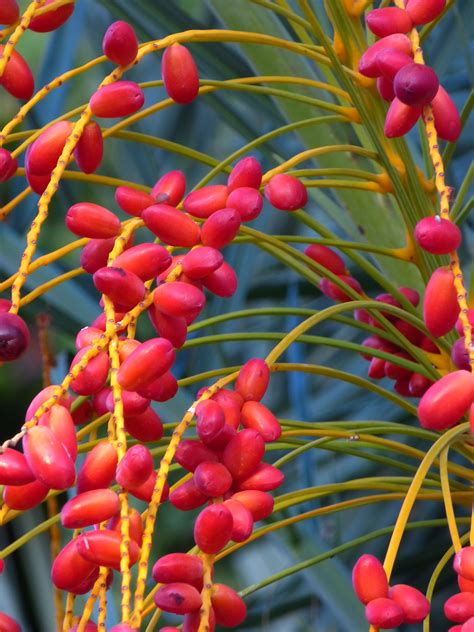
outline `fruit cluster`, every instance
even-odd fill
[[[361,57],[358,70],[361,74],[370,78],[377,78],[377,90],[384,100],[391,103],[386,116],[384,132],[386,137],[390,138],[403,136],[414,126],[422,114],[424,106],[431,105],[437,133],[441,139],[453,142],[458,139],[461,129],[461,121],[455,105],[449,95],[441,85],[435,72],[420,60],[415,60],[411,40],[406,34],[419,25],[424,25],[436,19],[445,8],[446,0],[408,0],[404,9],[397,7],[387,7],[370,11],[367,15],[367,26],[380,39],[368,48]]]
[[[474,547],[468,546],[459,550],[455,555],[453,565],[457,575],[457,579],[460,592],[452,596],[445,602],[444,609],[444,614],[449,621],[463,625],[456,625],[450,628],[448,632],[472,632],[474,629]]]
[[[380,629],[392,629],[404,623],[409,624],[421,623],[428,615],[430,611],[430,605],[424,594],[409,585],[401,584],[389,586],[384,568],[377,558],[369,554],[363,554],[353,568],[352,582],[355,593],[359,600],[366,606],[365,613],[368,623]]]

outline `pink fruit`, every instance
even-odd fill
[[[138,50],[138,44],[135,32],[133,28],[129,23],[122,21],[116,21],[108,27],[103,40],[102,45],[104,53],[111,61],[121,66],[125,66],[131,63],[136,57]]]
[[[422,24],[426,24],[432,21],[438,17],[444,9],[446,4],[446,0],[408,0],[406,6],[406,10],[415,24],[417,25]]]
[[[118,380],[124,390],[135,391],[148,385],[169,370],[173,364],[175,357],[175,353],[170,342],[163,338],[152,338],[141,344],[136,350],[131,353],[122,364],[118,373]]]
[[[200,230],[198,224],[188,216],[173,207],[166,204],[156,204],[147,208],[142,212],[141,216],[148,228],[163,242],[168,245],[188,248],[197,244],[200,236]]]
[[[407,105],[395,97],[390,106],[386,116],[384,129],[384,133],[387,138],[393,138],[400,137],[409,132],[416,123],[421,115],[422,111],[420,107],[414,107]]]
[[[437,76],[433,69],[423,64],[413,63],[406,65],[398,71],[394,79],[394,89],[396,97],[405,104],[416,107],[420,107],[429,104],[437,93],[439,86],[439,81]]]
[[[117,216],[106,208],[93,203],[83,202],[85,203],[78,203],[70,207],[66,215],[66,224],[69,230],[80,237],[87,237],[95,239],[104,239],[117,236],[121,230],[121,223]]]
[[[70,499],[63,507],[61,511],[61,522],[64,527],[72,529],[76,529],[100,523],[113,517],[120,509],[119,499],[116,493],[109,489],[95,489],[78,495]]]
[[[33,426],[27,433],[23,439],[23,444],[25,455],[28,465],[39,481],[49,488],[61,490],[71,487],[76,477],[74,463],[70,457],[66,449],[50,429],[44,426]]]
[[[372,555],[368,554],[364,554],[359,558],[352,571],[352,582],[355,593],[359,600],[365,605],[374,600],[380,598],[386,598],[388,595],[388,583],[385,571],[380,561]]]
[[[201,240],[204,245],[220,249],[229,244],[238,233],[241,223],[241,217],[238,211],[232,208],[224,208],[211,214],[201,227]]]
[[[242,480],[254,473],[263,458],[265,450],[265,446],[263,438],[257,431],[250,429],[244,429],[235,436],[227,445],[222,455],[221,460],[230,472],[234,479],[238,480]]]
[[[425,217],[416,224],[414,235],[416,240],[421,247],[428,252],[440,255],[449,253],[457,249],[460,245],[462,237],[461,232],[457,225],[449,220],[442,218],[438,217]]]
[[[28,328],[26,324],[21,317],[16,314],[5,312],[0,312],[0,362],[6,362],[13,361],[20,357],[28,347],[30,336]]]
[[[243,406],[241,412],[241,422],[244,428],[249,428],[255,430],[261,434],[265,442],[270,442],[278,440],[280,438],[282,430],[279,422],[272,412],[258,401],[246,401]]]
[[[77,550],[80,556],[85,560],[97,566],[104,566],[112,568],[116,570],[120,570],[121,550],[120,552],[121,534],[116,531],[107,529],[85,532],[77,538]],[[131,539],[129,545],[130,566],[132,566],[137,562],[139,555],[139,547],[135,540]]]
[[[128,116],[139,110],[144,105],[144,95],[142,90],[136,83],[129,81],[118,81],[99,88],[92,96],[90,100],[90,107],[94,116],[101,118],[114,118]]]
[[[34,508],[44,500],[48,494],[50,488],[38,480],[34,480],[33,482],[22,485],[9,485],[4,487],[3,492],[3,499],[5,504],[12,509],[23,511]]]
[[[200,492],[210,497],[216,497],[223,496],[230,488],[232,484],[232,476],[225,466],[220,463],[211,461],[199,463],[194,472],[194,481],[197,488]]]
[[[34,475],[28,465],[24,455],[20,452],[11,448],[6,448],[4,452],[0,453],[0,485],[24,485],[32,482],[36,480]]]
[[[233,527],[231,535],[231,539],[235,542],[243,542],[249,538],[253,530],[254,520],[250,511],[245,505],[234,498],[224,501],[224,505],[231,511],[233,522]]]
[[[423,303],[423,318],[430,333],[435,337],[440,337],[448,333],[454,326],[457,320],[459,312],[459,308],[452,270],[442,267],[434,271],[429,280],[425,291],[425,295]]]
[[[28,171],[35,175],[47,175],[54,169],[63,150],[67,139],[71,133],[74,125],[68,121],[58,121],[43,131],[30,147],[28,153],[26,160]]]
[[[70,3],[47,12],[41,15],[34,17],[30,22],[29,29],[36,32],[50,32],[57,29],[65,23],[73,13],[75,7],[75,3]],[[47,0],[42,6],[47,6],[53,3],[56,0]]]
[[[438,91],[431,104],[437,133],[440,138],[449,142],[456,142],[460,135],[462,127],[461,119],[455,104],[449,95],[440,85]]]
[[[95,172],[102,162],[103,154],[103,140],[101,128],[95,121],[90,121],[85,127],[74,151],[74,156],[79,167],[83,172],[88,174]]]
[[[92,448],[88,453],[79,471],[77,483],[78,494],[89,490],[106,488],[110,485],[114,478],[118,459],[115,447],[107,441],[102,441]]]
[[[232,513],[222,504],[213,504],[202,510],[195,521],[194,530],[194,538],[197,545],[204,553],[211,554],[215,554],[222,550],[229,541],[232,533],[233,525]]]
[[[422,622],[430,612],[430,604],[425,595],[418,590],[408,585],[398,584],[391,587],[389,591],[389,597],[402,608],[404,615],[404,623],[410,624]]]
[[[385,48],[378,52],[375,59],[377,67],[381,76],[392,81],[400,70],[401,69],[406,66],[413,63],[412,57],[408,54],[392,48]]]
[[[180,104],[187,104],[194,100],[198,94],[199,90],[199,78],[197,68],[193,58],[188,49],[177,43],[167,47],[163,55],[162,62],[162,73],[165,89],[171,99]]]
[[[169,584],[160,587],[154,595],[154,601],[157,607],[166,612],[183,615],[197,611],[201,607],[202,601],[201,596],[196,588],[188,584],[176,582]]]
[[[288,211],[296,210],[305,206],[308,198],[306,188],[301,181],[294,177],[286,174],[279,174],[272,177],[265,188],[265,196],[272,206],[278,209]]]
[[[403,623],[404,619],[404,611],[399,605],[392,600],[387,598],[378,598],[368,603],[365,610],[365,614],[368,622],[372,625],[382,629],[389,629],[394,628]]]
[[[184,173],[178,170],[165,173],[154,185],[151,192],[151,196],[155,198],[156,202],[163,203],[173,206],[177,206],[181,201],[184,195],[186,187],[186,181]]]
[[[382,38],[370,46],[364,53],[360,59],[358,67],[359,72],[365,76],[375,78],[380,74],[376,59],[377,54],[384,49],[388,48],[397,50],[411,56],[412,52],[411,41],[405,34],[397,33]]]
[[[227,207],[235,209],[239,214],[242,222],[249,222],[255,220],[260,214],[263,207],[263,197],[257,189],[249,187],[239,187],[231,191],[227,199]]]
[[[474,580],[474,546],[465,546],[459,551],[455,555],[453,563],[453,567],[456,573],[457,573],[465,579],[470,580]]]
[[[262,169],[259,162],[253,157],[247,157],[240,160],[233,168],[227,180],[227,184],[229,192],[240,187],[250,187],[256,189],[260,188],[262,177]]]
[[[0,612],[0,629],[3,632],[21,632],[21,629],[18,623],[14,619],[3,612]]]
[[[387,7],[385,8],[372,10],[367,14],[366,21],[369,28],[377,37],[384,37],[397,33],[406,33],[412,29],[413,23],[409,14],[404,10],[397,7]]]
[[[431,430],[443,430],[451,427],[458,423],[463,416],[469,409],[474,399],[474,377],[470,372],[463,370],[458,370],[442,377],[427,390],[421,399],[418,408],[418,416],[422,426]]]
[[[247,615],[247,609],[245,603],[238,593],[231,588],[223,584],[217,583],[213,585],[211,600],[217,624],[226,627],[237,627],[244,621]]]
[[[347,271],[345,263],[343,260],[335,251],[328,247],[320,244],[311,244],[305,249],[304,254],[334,274],[339,275],[345,275]]]
[[[17,160],[13,157],[9,151],[3,148],[0,148],[0,182],[5,182],[12,178],[18,168],[18,164]]]
[[[18,4],[16,0],[3,0],[0,6],[0,24],[7,25],[11,25],[15,23],[18,19],[20,14],[20,10]]]
[[[29,100],[33,95],[35,86],[32,72],[28,64],[22,56],[14,49],[10,54],[10,58],[5,67],[2,77],[0,77],[0,84],[14,97],[23,100]],[[0,44],[0,55],[3,55],[5,46]]]
[[[203,564],[201,558],[196,555],[181,553],[171,553],[160,558],[154,565],[152,571],[153,580],[157,583],[170,584],[168,583],[181,582],[190,584],[198,588],[202,585],[203,569]]]
[[[236,485],[239,491],[250,490],[257,490],[267,492],[275,489],[283,483],[284,479],[284,475],[278,468],[266,463],[260,463],[254,471],[246,478],[238,480]]]
[[[474,616],[474,594],[469,592],[462,592],[454,595],[447,600],[444,605],[444,614],[448,620],[458,623],[464,623]]]
[[[262,520],[269,516],[273,512],[274,500],[272,496],[265,492],[257,490],[245,490],[233,494],[231,498],[238,501],[246,507],[250,512],[255,522]]]
[[[226,185],[209,185],[189,193],[184,200],[183,205],[184,211],[196,217],[206,219],[215,212],[226,207],[227,198],[229,193]]]

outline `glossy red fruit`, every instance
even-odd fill
[[[154,467],[153,458],[148,448],[140,444],[138,444],[129,448],[117,466],[116,475],[117,483],[125,489],[132,487],[139,487],[149,478],[153,471]]]
[[[233,523],[232,515],[228,508],[221,504],[213,504],[202,510],[195,521],[194,530],[194,538],[197,545],[204,553],[211,554],[215,554],[222,550],[229,541],[232,533]]]
[[[222,430],[225,424],[225,417],[222,409],[217,402],[209,399],[200,402],[196,407],[195,413],[197,422],[196,423],[196,427],[197,433],[202,442],[206,444],[216,438]]]
[[[224,261],[219,268],[204,278],[202,280],[204,287],[217,296],[227,298],[233,296],[237,289],[238,283],[238,279],[236,274],[232,267],[228,263]]]
[[[195,587],[185,583],[179,582],[174,582],[160,587],[154,595],[154,601],[157,607],[166,612],[183,615],[197,611],[201,607],[202,601],[201,596]]]
[[[444,605],[444,614],[448,620],[458,623],[464,623],[469,619],[474,616],[474,594],[469,592],[462,592],[454,595],[447,600]]]
[[[32,19],[29,24],[29,29],[36,32],[42,32],[40,33],[49,32],[55,30],[65,23],[73,13],[75,5],[74,3],[70,3],[47,12]],[[43,8],[53,3],[55,0],[47,0],[43,5]]]
[[[0,182],[5,182],[12,178],[18,168],[18,164],[17,160],[13,157],[9,151],[3,148],[0,148]]]
[[[238,501],[246,507],[250,512],[255,522],[262,520],[269,516],[273,512],[274,502],[274,498],[268,493],[258,490],[246,490],[234,493],[231,498]]]
[[[58,121],[41,133],[34,143],[30,146],[26,160],[28,171],[35,175],[45,175],[50,174],[55,167],[63,150],[67,139],[70,135],[74,125],[68,121]]]
[[[156,182],[151,191],[151,195],[156,201],[156,202],[168,204],[175,207],[180,203],[184,195],[186,187],[186,181],[184,173],[178,169],[165,174]]]
[[[183,621],[182,632],[199,632],[200,623],[201,619],[200,611],[196,611],[196,612],[185,615]],[[211,607],[209,615],[208,632],[214,632],[215,628],[215,617],[213,608]],[[167,628],[163,628],[160,632],[168,632]],[[169,632],[175,632],[175,629],[170,629]]]
[[[423,319],[430,333],[435,337],[439,337],[448,333],[454,326],[457,320],[459,312],[459,308],[453,274],[450,269],[441,267],[435,270],[431,276],[426,287],[423,305]]]
[[[396,97],[405,104],[412,106],[424,106],[431,102],[437,93],[439,86],[439,81],[437,76],[433,69],[423,64],[413,63],[406,65],[398,71],[394,79],[394,89]]]
[[[296,210],[305,206],[307,202],[307,193],[306,188],[301,181],[294,177],[286,174],[279,174],[272,177],[265,188],[265,197],[274,207],[281,210],[290,211]]]
[[[375,60],[379,76],[392,81],[401,69],[406,66],[413,63],[413,59],[410,54],[391,48],[385,48],[376,54]]]
[[[224,495],[230,488],[232,484],[232,476],[225,466],[220,463],[211,461],[199,463],[194,472],[194,481],[196,486],[199,491],[209,497],[218,497]]]
[[[187,104],[193,101],[197,97],[199,90],[199,77],[196,65],[192,56],[188,49],[177,43],[167,47],[163,55],[162,62],[162,75],[165,89],[169,97],[178,104]]]
[[[163,338],[153,338],[143,343],[124,361],[119,370],[118,375],[118,380],[121,386],[126,390],[134,391],[138,389],[146,386],[170,369],[173,364],[175,357],[175,352],[170,342]]]
[[[378,598],[368,603],[364,612],[369,623],[381,629],[392,629],[403,623],[404,619],[404,611],[399,605],[392,600],[387,598]]]
[[[389,597],[402,608],[404,615],[404,623],[410,624],[421,623],[430,612],[430,603],[422,592],[408,585],[398,584],[391,587],[389,591]]]
[[[19,19],[20,11],[18,4],[16,0],[3,0],[0,6],[0,24],[7,25],[12,25]]]
[[[384,129],[384,133],[387,138],[393,138],[400,137],[409,132],[416,123],[421,115],[422,111],[420,107],[413,107],[401,102],[398,98],[395,97],[390,106],[386,116]]]
[[[364,53],[360,59],[358,67],[359,72],[365,76],[375,78],[381,74],[377,62],[377,56],[383,49],[393,49],[411,56],[412,52],[411,41],[405,34],[396,33],[382,38],[370,46]]]
[[[438,17],[444,9],[446,5],[446,0],[408,0],[406,6],[406,10],[409,14],[411,18],[416,25],[429,23]]]
[[[201,506],[205,503],[209,501],[209,497],[198,490],[193,479],[190,479],[172,491],[169,497],[170,503],[176,508],[182,511],[186,511],[193,510]]]
[[[359,558],[354,567],[352,573],[352,583],[354,591],[358,599],[365,605],[374,600],[380,598],[384,598],[388,596],[388,583],[386,574],[380,561],[372,555],[368,554],[364,554]]]
[[[154,565],[152,571],[153,580],[157,583],[169,584],[170,583],[180,582],[193,585],[199,589],[202,585],[203,569],[203,565],[202,560],[199,556],[185,553],[171,553],[160,558]]]
[[[80,556],[86,560],[99,566],[104,566],[120,570],[120,563],[121,555],[120,550],[121,534],[113,530],[105,529],[103,530],[89,531],[84,533],[77,538],[77,550]],[[130,566],[132,566],[137,562],[139,555],[139,548],[137,543],[131,538],[129,545]]]
[[[377,357],[373,357],[370,361],[369,367],[367,373],[368,377],[372,379],[382,379],[385,375],[385,360]]]
[[[26,421],[32,418],[43,404],[54,396],[59,386],[54,385],[50,385],[39,392],[33,399],[29,405],[25,414],[25,421]],[[69,401],[67,397],[63,397],[57,400],[57,403],[65,406],[69,406]]]
[[[255,472],[264,455],[265,449],[265,445],[263,437],[257,431],[250,429],[244,429],[235,436],[227,445],[222,455],[221,459],[222,463],[226,466],[235,480],[243,480]]]
[[[285,478],[283,473],[272,465],[265,463],[260,463],[254,472],[244,479],[237,480],[237,488],[239,491],[250,490],[257,490],[266,492],[274,490],[282,484]]]
[[[119,499],[116,493],[109,489],[97,489],[82,493],[70,499],[63,507],[61,511],[61,522],[64,527],[72,529],[77,529],[93,525],[112,518],[120,509]]]
[[[246,401],[242,407],[241,416],[241,422],[244,427],[255,430],[261,434],[265,442],[270,442],[278,440],[282,432],[280,424],[278,420],[269,409],[257,401]]]
[[[205,219],[210,217],[214,212],[225,208],[229,193],[226,185],[209,185],[188,194],[184,200],[183,205],[183,210],[193,216]]]
[[[247,609],[245,603],[238,593],[231,588],[223,584],[215,583],[212,588],[211,600],[215,615],[217,624],[226,627],[235,627],[241,624],[245,619],[247,615]]]
[[[216,437],[209,441],[205,444],[211,449],[217,452],[222,452],[230,441],[236,436],[237,432],[234,428],[226,424],[225,424],[221,431],[220,431]]]
[[[123,412],[125,417],[131,417],[141,415],[149,406],[150,400],[141,396],[135,391],[122,390],[122,396]],[[106,400],[106,405],[109,412],[114,412],[114,401],[113,392],[110,392]]]
[[[263,197],[257,189],[249,187],[240,187],[233,190],[229,195],[227,199],[227,207],[235,209],[239,214],[242,222],[247,222],[255,220],[260,214],[263,207]]]
[[[128,116],[139,110],[144,105],[144,93],[138,84],[130,81],[117,81],[117,82],[109,84],[98,89],[92,96],[89,103],[92,112],[96,117],[103,118],[114,118]]]
[[[336,301],[345,302],[354,300],[352,297],[334,283],[323,277],[320,282],[320,291],[326,296]],[[353,290],[359,294],[362,293],[362,288],[359,282],[354,277],[343,275],[338,275],[341,281],[350,286]]]
[[[236,390],[242,397],[245,402],[252,400],[258,403],[263,397],[268,387],[270,376],[270,372],[268,366],[264,360],[257,358],[253,358],[245,363],[240,370],[236,383]]]
[[[91,121],[86,125],[78,142],[74,150],[74,156],[81,171],[87,174],[95,172],[101,164],[103,157],[103,140],[101,128],[95,121]]]
[[[79,553],[77,546],[79,538],[75,538],[68,542],[56,557],[53,563],[51,573],[52,582],[57,588],[78,594],[76,591],[78,587],[97,575],[98,568],[96,564],[85,560]]]
[[[17,622],[11,617],[4,612],[0,612],[0,629],[3,632],[22,632],[21,628]]]
[[[411,18],[407,11],[397,7],[387,7],[385,8],[372,10],[367,14],[366,21],[369,28],[375,35],[382,38],[397,33],[406,33],[412,29],[413,23]]]
[[[95,239],[104,239],[117,236],[121,230],[121,223],[117,216],[106,208],[93,203],[84,202],[73,205],[68,209],[66,216],[66,224],[69,230],[80,237],[87,237]]]
[[[80,263],[84,270],[90,274],[94,274],[98,269],[107,265],[108,257],[114,246],[115,242],[115,236],[108,239],[91,239],[84,247],[81,252],[80,259]]]
[[[193,321],[199,314],[205,305],[206,300],[202,291],[190,284],[178,281],[173,281],[175,282],[163,284],[157,287],[154,293],[154,305],[162,312],[171,316],[185,318],[188,323]]]
[[[465,546],[459,551],[455,555],[453,562],[453,567],[456,573],[468,580],[474,580],[474,546]]]
[[[262,169],[260,163],[253,157],[246,157],[237,162],[233,168],[227,180],[227,184],[229,192],[241,187],[248,187],[256,189],[260,188],[262,177]]]
[[[7,312],[0,312],[0,362],[6,362],[13,361],[19,358],[28,347],[30,336],[28,328],[22,318],[15,314]]]
[[[459,370],[442,377],[427,390],[421,399],[418,408],[418,416],[422,426],[431,430],[443,430],[455,425],[469,409],[474,399],[474,377],[469,371]]]
[[[462,626],[460,632],[474,632],[474,617],[470,617]],[[455,628],[450,628],[453,629]]]
[[[456,142],[460,135],[462,127],[461,118],[454,102],[441,85],[431,104],[437,133],[440,138],[449,142]]]
[[[24,485],[32,482],[36,480],[35,476],[28,465],[25,456],[20,452],[11,448],[6,448],[4,452],[0,453],[0,485]]]
[[[200,234],[199,226],[189,217],[180,211],[173,207],[165,204],[156,204],[147,208],[143,211],[141,216],[148,228],[163,242],[168,245],[190,248],[199,242]]]
[[[139,499],[147,503],[151,501],[155,486],[157,477],[156,471],[152,471],[150,475],[145,482],[140,485],[135,487],[131,486],[128,487],[127,491],[134,496]],[[162,493],[160,502],[164,502],[168,496],[169,490],[168,485],[166,482]]]
[[[135,188],[126,186],[119,186],[115,192],[115,200],[120,208],[125,212],[133,216],[141,217],[143,210],[156,203],[155,199],[152,196],[145,192]]]
[[[102,441],[92,448],[87,454],[78,474],[77,485],[77,490],[79,494],[90,490],[105,488],[109,487],[114,478],[118,459],[115,447],[107,441]]]
[[[10,58],[5,67],[2,77],[0,77],[0,84],[14,97],[23,100],[29,100],[33,95],[35,87],[33,74],[28,64],[22,56],[14,49],[10,54]],[[0,44],[0,55],[3,55],[5,46]]]
[[[158,441],[162,438],[164,430],[162,422],[159,416],[150,406],[145,411],[139,414],[133,415],[125,415],[124,420],[125,430],[133,437],[139,441],[146,442]]]
[[[428,389],[433,383],[433,382],[424,376],[419,374],[414,373],[410,378],[409,383],[409,389],[411,396],[416,397],[421,397]]]
[[[232,208],[224,208],[214,212],[204,223],[201,228],[201,240],[204,246],[208,246],[219,249],[223,248],[231,242],[237,234],[239,230],[241,222],[241,217],[238,211]]]
[[[139,394],[154,401],[163,402],[170,400],[175,396],[178,390],[178,384],[176,379],[171,372],[168,371],[145,387],[139,390]]]
[[[144,281],[148,280],[156,276],[168,267],[171,262],[171,256],[163,246],[153,243],[144,243],[132,247],[120,254],[114,261],[114,265],[134,273]]]
[[[107,295],[112,301],[117,310],[127,310],[132,308],[140,302],[145,296],[146,290],[142,280],[137,275],[122,268],[113,266],[108,267],[106,266],[96,271],[93,276],[94,285],[100,293]]]
[[[205,246],[191,250],[187,253],[182,260],[182,266],[184,274],[191,279],[201,279],[207,276],[219,268],[223,262],[223,256],[217,249]]]
[[[34,508],[44,500],[48,494],[49,488],[38,480],[34,480],[33,482],[22,485],[8,485],[3,488],[3,499],[5,504],[12,509],[23,511]]]
[[[89,396],[97,392],[102,389],[106,382],[110,365],[110,361],[106,352],[100,352],[89,361],[87,365],[70,384],[70,388],[79,395]],[[71,369],[80,362],[83,356],[90,351],[91,347],[84,347],[76,354],[71,364]]]
[[[457,579],[459,588],[461,592],[469,592],[473,593],[474,591],[474,581],[466,579],[462,575],[458,575]]]
[[[320,265],[337,275],[345,275],[347,271],[344,261],[335,251],[328,247],[320,244],[311,244],[305,249],[304,254]]]
[[[240,394],[235,391],[227,389],[222,389],[213,395],[211,399],[217,402],[223,411],[224,413],[226,423],[233,428],[238,428],[240,421],[240,412],[243,405],[243,400]]]
[[[42,416],[39,422],[39,426],[43,425],[49,428],[64,447],[72,460],[75,461],[77,457],[77,441],[74,421],[69,409],[64,406],[55,404],[57,405],[52,406],[50,412]]]
[[[233,522],[233,527],[231,535],[231,539],[235,542],[243,542],[249,538],[253,530],[254,520],[250,511],[244,504],[233,498],[224,501],[224,505],[231,511]]]
[[[61,490],[66,489],[72,486],[76,477],[74,463],[70,457],[66,449],[50,429],[44,426],[35,426],[29,430],[23,439],[23,444],[25,455],[28,465],[39,481],[49,488]]]
[[[118,65],[122,66],[126,66],[133,62],[138,52],[138,44],[136,35],[134,29],[129,23],[122,21],[116,21],[109,26],[104,36],[102,43],[103,51],[107,58]]]
[[[179,443],[177,450],[176,448],[175,458],[176,462],[190,472],[194,472],[200,463],[207,462],[217,462],[217,457],[214,452],[199,441],[194,439],[185,439]]]
[[[129,536],[140,546],[142,545],[143,533],[143,527],[141,515],[136,509],[129,509]],[[122,520],[118,512],[114,517],[109,520],[107,524],[107,529],[113,530],[121,534],[121,528]]]
[[[111,627],[110,632],[137,632],[137,628],[133,628],[126,624],[120,623],[122,624],[115,625],[112,629]]]

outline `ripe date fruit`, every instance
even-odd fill
[[[433,69],[423,64],[412,63],[404,66],[399,70],[394,79],[394,89],[396,97],[406,104],[412,106],[424,106],[431,102],[437,93],[439,86],[439,81],[437,76]]]
[[[380,561],[372,555],[368,554],[364,554],[359,558],[354,567],[352,573],[352,582],[355,593],[359,600],[365,605],[375,599],[388,596],[388,583],[385,571]]]
[[[154,601],[157,607],[167,612],[183,615],[197,611],[201,607],[202,601],[201,596],[197,589],[189,584],[181,582],[175,582],[160,587],[154,595]]]
[[[109,489],[98,489],[85,492],[70,499],[63,507],[61,511],[61,522],[64,527],[72,529],[77,529],[93,525],[112,518],[120,509],[119,499],[116,493]]]
[[[23,444],[25,455],[28,465],[39,481],[49,488],[61,490],[71,487],[74,482],[76,475],[73,461],[70,457],[66,449],[50,429],[44,426],[34,426],[28,430],[27,434],[23,438]]]
[[[95,172],[102,162],[103,154],[103,140],[101,128],[95,121],[90,121],[85,127],[77,144],[74,150],[74,156],[81,171],[87,174]]]
[[[387,113],[384,128],[384,133],[387,138],[394,138],[403,136],[411,130],[421,116],[422,108],[418,106],[411,106],[404,103],[396,97],[392,101]]]
[[[263,437],[257,431],[250,429],[244,429],[231,439],[224,451],[221,458],[222,462],[227,468],[235,480],[242,480],[254,473],[263,458],[265,451],[265,445]]]
[[[138,84],[130,81],[118,81],[99,88],[92,96],[89,103],[92,112],[96,117],[103,118],[117,118],[131,115],[140,109],[144,103],[144,93]]]
[[[217,554],[228,543],[232,535],[233,523],[232,514],[228,508],[222,504],[213,504],[202,510],[195,521],[194,530],[194,538],[197,545],[204,553],[211,554]]]
[[[104,54],[113,62],[121,66],[125,66],[131,63],[136,57],[138,50],[138,44],[135,32],[133,28],[129,23],[122,21],[116,21],[109,26],[103,38],[102,46]]]
[[[66,224],[69,230],[80,237],[88,237],[94,239],[105,239],[117,236],[121,230],[121,223],[119,219],[115,214],[104,207],[93,203],[85,202],[78,203],[70,207],[66,215]]]
[[[304,207],[308,201],[306,188],[301,181],[293,176],[286,174],[279,174],[272,177],[265,188],[265,196],[272,206],[280,210],[291,211]]]
[[[24,485],[32,482],[36,480],[35,476],[29,467],[24,455],[20,452],[11,448],[6,448],[4,452],[0,453],[0,485]]]
[[[118,460],[117,452],[114,446],[107,441],[102,441],[95,446],[88,452],[84,461],[79,471],[77,483],[77,489],[79,493],[95,489],[107,488],[114,479]]]
[[[5,362],[13,361],[20,357],[28,347],[30,336],[28,328],[22,318],[15,314],[7,312],[0,312],[0,361]]]
[[[194,100],[198,94],[199,88],[199,78],[197,68],[193,58],[191,54],[187,48],[177,43],[167,47],[163,55],[162,62],[162,75],[166,91],[170,98],[180,104],[187,104]]]
[[[372,10],[367,14],[366,21],[369,28],[377,37],[385,37],[397,33],[406,33],[412,29],[413,25],[412,19],[407,11],[397,7],[384,7],[386,8]]]
[[[226,627],[235,627],[241,624],[245,619],[247,615],[247,609],[245,603],[238,593],[226,585],[217,583],[212,586],[211,600],[215,615],[217,624]]]
[[[245,403],[250,400],[258,402],[263,398],[268,387],[270,376],[270,372],[268,366],[265,361],[258,358],[253,358],[245,363],[240,370],[236,383],[236,390],[242,397]]]
[[[415,227],[415,239],[422,248],[434,255],[446,255],[454,250],[458,249],[461,243],[461,232],[457,225],[447,219],[443,219],[439,217],[423,217]]]
[[[168,245],[189,248],[195,245],[199,242],[200,234],[200,229],[197,223],[188,216],[175,208],[166,204],[154,204],[143,211],[141,216],[147,227],[164,243]]]
[[[0,77],[0,84],[14,97],[23,100],[29,100],[33,95],[35,87],[33,74],[28,64],[25,60],[16,50],[12,50],[10,54],[10,58],[5,67],[2,77]],[[0,44],[0,55],[3,54],[5,46]]]
[[[423,305],[423,318],[430,333],[435,337],[440,337],[446,334],[455,326],[459,312],[459,308],[453,274],[450,269],[441,267],[435,270],[431,276],[426,287]]]
[[[153,580],[157,583],[162,583],[167,584],[177,582],[181,582],[193,585],[200,590],[202,586],[203,568],[202,560],[199,556],[185,553],[171,553],[160,558],[154,565],[152,571]]]
[[[75,6],[74,2],[49,11],[41,15],[35,16],[30,22],[28,28],[33,31],[42,33],[46,32],[50,32],[57,29],[65,23],[73,13]],[[46,7],[54,2],[56,0],[46,0],[42,7]]]
[[[18,19],[20,14],[20,10],[18,4],[16,0],[3,0],[0,6],[0,24],[7,25],[11,25],[15,23]]]
[[[144,342],[125,359],[118,372],[118,381],[123,388],[130,391],[134,391],[147,386],[170,369],[173,364],[175,357],[175,353],[171,343],[167,340],[163,338],[153,338]]]
[[[444,376],[437,381],[425,392],[418,405],[418,417],[422,426],[431,430],[443,430],[453,426],[466,414],[474,400],[474,378],[470,371],[458,370]]]

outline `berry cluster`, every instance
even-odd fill
[[[368,48],[362,56],[359,63],[359,72],[366,77],[377,78],[377,89],[381,97],[391,104],[386,116],[384,132],[386,137],[390,138],[403,136],[414,126],[422,114],[424,106],[431,105],[437,133],[440,138],[453,142],[458,139],[461,129],[461,121],[455,105],[450,97],[441,85],[435,72],[423,63],[414,60],[411,40],[405,35],[419,25],[427,24],[437,18],[445,8],[446,0],[408,0],[405,9],[397,7],[387,7],[370,11],[367,15],[367,26],[380,39]]]
[[[389,586],[384,568],[377,558],[369,554],[363,554],[353,568],[352,581],[355,593],[359,600],[366,606],[365,613],[368,623],[380,629],[392,629],[404,623],[411,624],[420,623],[429,615],[430,605],[424,594],[409,585],[401,584]]]
[[[457,575],[458,584],[460,592],[451,597],[445,602],[444,611],[446,618],[452,622],[460,624],[450,628],[448,632],[472,632],[474,629],[474,547],[468,546],[459,550],[455,555],[453,565]]]

